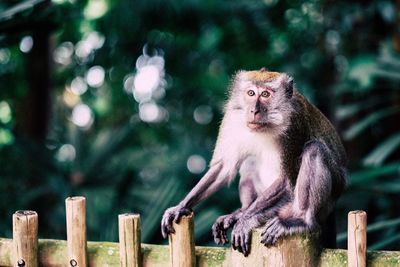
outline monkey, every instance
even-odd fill
[[[218,217],[212,228],[214,240],[218,245],[228,243],[227,232],[232,227],[231,239],[232,247],[247,256],[250,251],[251,230],[261,226],[261,243],[268,247],[273,246],[284,236],[317,230],[332,222],[332,215],[336,201],[345,189],[347,181],[347,162],[345,150],[338,134],[327,118],[298,91],[291,76],[285,73],[268,71],[264,68],[256,71],[237,71],[232,80],[214,151],[207,171],[197,184],[179,204],[166,210],[161,221],[162,234],[164,238],[175,231],[171,222],[179,223],[181,216],[190,214],[194,206],[214,193],[223,186],[230,183],[240,173],[239,190],[241,207],[232,213]]]

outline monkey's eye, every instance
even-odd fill
[[[267,98],[271,95],[268,91],[263,91],[261,94],[262,97]]]
[[[247,91],[247,94],[250,96],[254,96],[255,94],[256,93],[252,90],[248,90],[250,91]]]

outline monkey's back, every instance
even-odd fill
[[[281,137],[282,157],[282,168],[287,176],[293,184],[295,184],[300,166],[300,162],[299,160],[307,143],[314,141],[320,141],[327,145],[332,152],[331,154],[335,157],[335,162],[340,165],[340,168],[346,169],[346,163],[347,163],[345,151],[339,136],[333,126],[326,117],[322,114],[320,110],[313,105],[302,95],[296,90],[294,90],[292,100],[291,98],[294,110],[290,119],[290,126]],[[341,191],[347,181],[341,181],[339,186]]]
[[[304,114],[306,125],[303,126],[307,131],[308,138],[311,140],[316,139],[324,141],[328,147],[334,151],[336,151],[339,156],[338,161],[345,166],[347,161],[344,147],[338,134],[336,130],[332,124],[320,110],[312,104],[301,94],[295,89],[293,97],[298,104],[299,109],[304,111],[299,113]]]

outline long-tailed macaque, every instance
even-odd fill
[[[322,227],[333,210],[337,199],[344,190],[346,183],[346,155],[340,139],[332,125],[322,113],[305,99],[294,87],[293,79],[285,73],[270,72],[264,69],[257,71],[240,71],[234,76],[215,148],[209,169],[199,182],[179,204],[166,210],[161,223],[163,237],[174,232],[172,221],[179,222],[181,216],[189,214],[194,206],[214,193],[222,186],[232,181],[239,171],[240,175],[239,190],[242,207],[230,214],[219,217],[212,228],[214,239],[218,245],[228,243],[227,230],[233,226],[231,238],[232,246],[245,255],[249,253],[250,235],[253,228],[262,227],[262,243],[268,246],[274,245],[282,236],[311,231]]]

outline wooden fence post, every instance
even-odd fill
[[[195,255],[194,232],[194,216],[192,212],[190,215],[181,217],[179,224],[173,223],[173,226],[175,230],[175,234],[170,234],[169,237],[170,261],[172,267],[195,267],[196,262]]]
[[[84,197],[70,197],[66,199],[66,207],[67,229],[67,239],[68,261],[68,266],[75,267],[87,267],[87,256],[86,252],[87,248],[86,231],[86,202]]]
[[[13,214],[13,266],[16,267],[37,267],[38,265],[38,216],[36,212],[32,211],[18,211]]]
[[[367,216],[366,212],[362,211],[352,211],[348,213],[348,267],[366,267],[366,249],[367,243],[366,234],[367,220]]]
[[[231,248],[230,258],[228,266],[232,267],[263,266],[267,267],[271,266],[278,267],[316,267],[319,263],[319,256],[321,251],[320,238],[320,233],[316,232],[300,235],[287,236],[278,241],[276,245],[268,248],[261,243],[261,238],[262,228],[256,228],[252,233],[250,254],[245,258],[243,254],[236,251]]]
[[[120,257],[120,267],[137,267],[141,266],[141,235],[140,214],[128,214],[122,214],[118,216],[119,222],[119,235]]]

